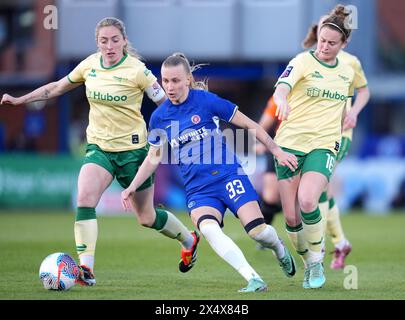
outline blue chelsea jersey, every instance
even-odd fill
[[[238,108],[236,105],[227,100],[223,99],[212,93],[202,90],[191,89],[187,98],[183,103],[175,105],[168,99],[154,111],[150,119],[148,140],[151,145],[160,146],[167,142],[171,145],[172,154],[171,163],[179,164],[186,192],[202,190],[206,186],[213,184],[220,178],[239,173],[241,167],[235,154],[228,149],[223,135],[219,127],[221,119],[230,123]]]

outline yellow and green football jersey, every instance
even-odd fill
[[[328,149],[336,154],[341,140],[342,116],[349,94],[349,90],[355,73],[351,67],[337,59],[334,66],[328,65],[317,59],[313,51],[307,51],[297,55],[289,64],[278,80],[276,86],[281,83],[287,84],[292,89],[286,99],[291,108],[288,119],[282,121],[275,137],[276,143],[283,147],[307,153],[315,149]]]
[[[357,57],[342,50],[338,53],[338,59],[347,64],[351,66],[354,71],[354,77],[352,85],[350,89],[349,95],[352,96],[354,95],[354,90],[367,86],[367,80],[363,70],[360,62]],[[343,131],[342,136],[348,138],[352,140],[353,129],[350,129]],[[351,98],[347,100],[346,108],[346,112],[349,111],[352,105],[352,100]]]
[[[106,68],[103,64],[101,53],[94,53],[81,62],[68,76],[69,81],[73,83],[84,82],[86,89],[86,95],[90,105],[89,122],[87,129],[87,142],[91,144],[97,144],[103,151],[116,152],[142,148],[147,144],[147,134],[146,125],[141,112],[141,106],[145,89],[153,84],[157,79],[143,63],[134,57],[127,54],[115,65]]]

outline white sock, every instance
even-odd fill
[[[92,273],[93,272],[94,266],[94,255],[87,255],[81,254],[79,257],[80,261],[80,265],[84,265],[91,269]]]
[[[284,257],[285,255],[284,245],[283,245],[278,236],[276,231],[273,227],[269,225],[265,225],[264,229],[258,233],[252,236],[253,239],[263,245],[264,247],[269,248],[273,250],[277,258],[280,259]]]
[[[306,261],[307,265],[313,264],[314,263],[323,262],[323,254],[324,253],[320,252],[313,251],[309,249],[308,251],[308,255],[306,257]]]
[[[187,249],[191,249],[193,245],[194,241],[194,237],[190,234],[190,236],[187,236],[185,240],[181,242],[182,246]]]
[[[350,243],[348,241],[345,237],[344,239],[335,244],[335,248],[340,249],[338,250],[343,250],[344,247]]]
[[[236,270],[240,273],[242,277],[248,281],[254,278],[262,279],[251,266],[250,266],[239,247],[235,244],[231,238],[224,234],[219,225],[215,221],[207,220],[200,224],[200,230],[203,235],[213,249],[216,253]]]

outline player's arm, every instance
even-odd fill
[[[343,131],[349,129],[356,127],[357,121],[358,116],[362,110],[367,104],[370,98],[370,92],[367,86],[357,89],[357,94],[354,102],[350,110],[345,116],[343,124]]]
[[[285,120],[287,119],[291,109],[287,101],[287,97],[291,90],[290,86],[288,84],[284,83],[278,83],[275,91],[273,95],[274,97],[274,101],[277,106],[276,117],[280,120]]]
[[[121,193],[121,202],[124,209],[127,210],[131,208],[132,204],[132,199],[134,194],[139,187],[155,172],[159,165],[162,159],[163,155],[163,147],[159,146],[155,146],[151,145],[147,156],[144,160],[137,173],[130,185]]]
[[[148,97],[159,106],[159,105],[165,101],[167,97],[164,90],[163,89],[157,81],[155,81],[152,85],[146,88],[145,91]]]
[[[297,167],[297,160],[295,155],[285,152],[280,148],[261,126],[257,123],[249,118],[240,111],[236,111],[235,116],[231,119],[231,123],[242,128],[246,129],[255,130],[257,139],[266,146],[269,151],[277,158],[279,164],[283,166],[287,166],[294,171]]]
[[[77,83],[71,83],[66,76],[58,81],[49,83],[23,96],[19,97],[14,97],[8,94],[3,94],[0,104],[7,105],[19,105],[31,102],[46,100],[59,96],[81,85],[81,82]]]

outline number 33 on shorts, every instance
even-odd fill
[[[229,198],[232,199],[237,195],[241,195],[241,194],[245,193],[245,189],[241,181],[242,180],[236,179],[227,183],[226,186],[225,186],[228,192]]]

